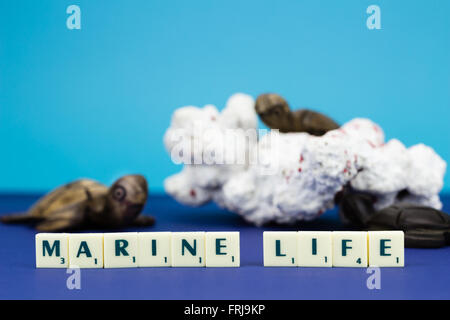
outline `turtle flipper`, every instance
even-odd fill
[[[334,130],[339,128],[339,125],[333,120],[325,115],[315,111],[307,109],[300,109],[293,113],[295,121],[294,120],[295,131],[302,132],[306,132],[312,135],[319,136],[323,135],[329,131]]]
[[[52,220],[47,220],[38,224],[35,229],[41,232],[55,232],[73,229],[76,229],[73,224],[70,220],[60,219],[50,219]]]
[[[450,244],[450,240],[449,235],[450,235],[450,231],[446,232],[427,230],[415,230],[411,231],[407,231],[405,234],[405,247],[424,248],[434,248],[443,247]]]
[[[375,211],[373,205],[375,198],[369,194],[357,193],[353,192],[351,193],[347,193],[343,192],[345,193],[338,199],[339,207],[339,214],[342,222],[346,224],[350,224],[361,227],[365,227],[370,218]]]
[[[155,218],[151,216],[142,215],[141,213],[132,223],[132,226],[136,226],[141,227],[150,226],[154,225],[155,221]]]
[[[12,214],[0,217],[0,221],[3,223],[8,224],[32,223],[42,220],[41,218],[35,217],[27,213],[18,213],[16,214]]]

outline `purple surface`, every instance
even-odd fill
[[[340,226],[336,211],[327,212],[319,220],[289,228],[278,226],[259,228],[247,225],[237,215],[218,209],[214,204],[198,208],[185,207],[164,196],[151,197],[145,211],[157,217],[157,226],[138,231],[241,231],[241,268],[153,268],[131,269],[81,269],[81,290],[70,290],[65,286],[68,275],[65,269],[35,269],[34,236],[36,232],[28,226],[0,226],[0,299],[7,299],[450,299],[450,247],[439,249],[406,249],[406,268],[381,268],[381,290],[370,290],[365,286],[368,275],[365,268],[263,268],[262,263],[262,230],[339,230]],[[19,195],[1,195],[0,200],[0,214],[24,210],[38,197]],[[450,196],[443,196],[446,212],[450,207]],[[127,229],[126,231],[137,231],[137,229]]]

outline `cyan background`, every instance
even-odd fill
[[[408,146],[420,142],[430,145],[446,160],[450,158],[448,136],[450,109],[450,1],[351,0],[339,1],[234,1],[172,1],[128,1],[0,0],[0,191],[43,191],[79,177],[90,177],[109,183],[125,172],[139,172],[147,175],[152,191],[162,191],[163,178],[181,169],[171,163],[162,143],[162,137],[174,110],[180,106],[214,104],[221,108],[232,93],[240,91],[256,96],[268,90],[282,94],[296,107],[310,107],[325,112],[342,123],[356,116],[368,117],[382,125],[388,138],[397,137]],[[66,8],[73,3],[81,7],[82,30],[68,30]],[[368,30],[366,8],[372,4],[380,5],[382,30]],[[450,192],[450,182],[447,174],[445,190]]]

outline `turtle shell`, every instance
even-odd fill
[[[405,233],[405,246],[410,247],[424,248],[441,247],[450,244],[450,216],[443,212],[430,207],[423,206],[407,203],[398,203],[376,212],[371,215],[367,222],[367,226],[369,230],[403,230]]]
[[[36,218],[47,218],[59,210],[78,203],[84,202],[89,199],[104,198],[108,191],[108,187],[96,181],[88,179],[80,179],[57,188],[52,191],[38,200],[38,202],[29,209],[29,215]],[[103,203],[102,200],[99,204]]]

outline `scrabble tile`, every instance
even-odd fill
[[[139,267],[172,267],[171,248],[171,232],[144,232],[138,233],[139,251]]]
[[[240,251],[239,232],[206,232],[205,240],[206,254],[206,267],[240,267]]]
[[[298,234],[298,266],[303,267],[332,267],[332,232],[324,232],[320,231],[316,232],[310,231],[299,231]]]
[[[369,243],[369,266],[388,267],[404,267],[404,231],[368,231]]]
[[[298,264],[298,233],[293,231],[281,232],[272,232],[264,231],[263,236],[264,266],[287,266],[296,267]]]
[[[80,268],[103,268],[103,233],[78,233],[76,234],[69,234],[69,266],[77,266]]]
[[[115,268],[138,267],[138,239],[137,232],[131,232],[127,233],[104,233],[104,268]]]
[[[333,266],[338,267],[367,267],[368,253],[368,236],[367,232],[351,231],[342,231],[332,233],[333,239]]]
[[[36,255],[36,268],[67,268],[69,264],[69,254],[68,245],[69,237],[67,233],[39,233],[35,235]]]
[[[177,267],[205,267],[205,232],[173,232],[172,235],[172,266]]]

